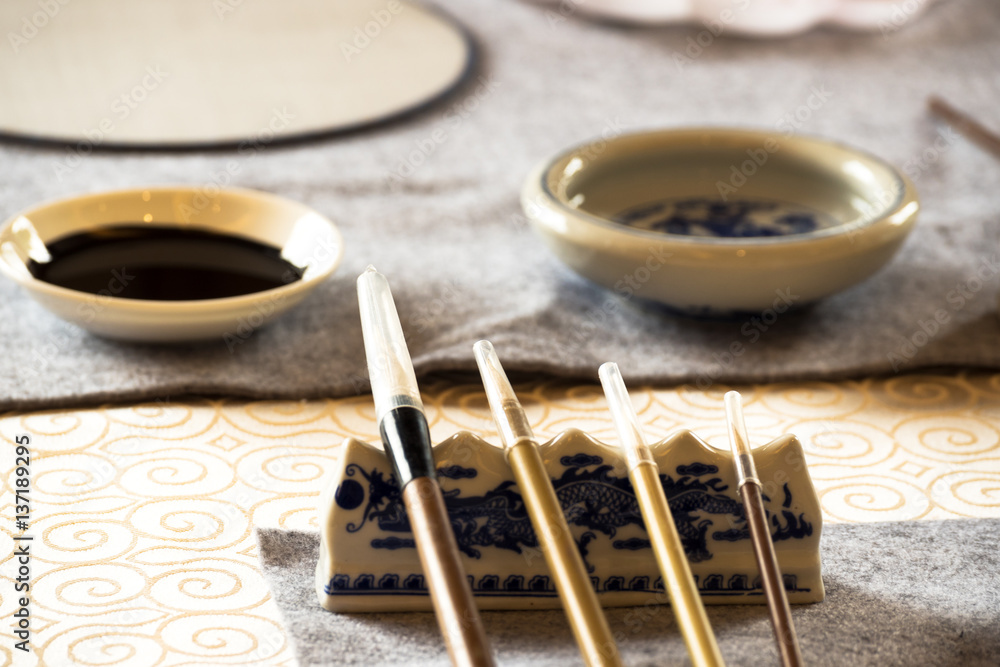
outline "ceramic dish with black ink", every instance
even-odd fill
[[[914,225],[920,204],[911,181],[887,163],[862,151],[822,139],[746,130],[706,128],[635,133],[577,146],[543,162],[531,175],[522,192],[522,204],[536,231],[555,254],[575,272],[622,295],[660,302],[675,310],[692,315],[723,316],[805,304],[846,289],[870,277],[892,258]]]
[[[343,251],[342,237],[332,222],[307,206],[266,193],[244,190],[225,190],[212,194],[195,187],[158,187],[98,193],[43,204],[13,217],[0,228],[0,271],[22,286],[32,298],[56,315],[102,337],[146,342],[176,342],[216,338],[240,343],[271,320],[295,305],[338,267]]]

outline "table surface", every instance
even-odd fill
[[[294,658],[258,565],[254,526],[317,530],[317,496],[334,466],[344,436],[378,440],[370,396],[334,400],[269,402],[204,400],[4,415],[0,420],[0,437],[12,448],[16,436],[31,436],[31,496],[33,657],[14,651],[9,625],[1,629],[3,664],[162,666],[243,664],[292,665]],[[964,372],[830,383],[797,383],[736,387],[744,393],[748,426],[757,444],[788,432],[801,438],[826,520],[834,523],[1000,516],[1000,375]],[[581,428],[606,441],[616,442],[600,388],[546,380],[516,387],[539,437],[548,438],[569,427]],[[631,395],[651,440],[688,427],[716,446],[726,446],[722,401],[723,390],[637,388]],[[464,428],[497,442],[480,386],[449,379],[426,384],[424,398],[436,441]],[[1,537],[5,554],[14,552],[13,457],[4,457]],[[0,614],[9,619],[14,612],[14,562],[8,559],[1,567]]]

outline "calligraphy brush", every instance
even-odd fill
[[[617,364],[608,361],[599,368],[599,375],[625,457],[628,473],[673,610],[693,665],[697,667],[719,667],[724,663],[694,579],[659,477],[659,470],[652,453],[646,443],[636,414]]]
[[[441,490],[437,482],[429,430],[412,364],[387,279],[370,265],[358,278],[357,284],[363,336],[377,419],[383,443],[398,480],[423,571],[426,575],[434,610],[452,662],[463,667],[488,667],[494,665],[482,624],[460,556]]]
[[[752,543],[768,605],[771,622],[783,665],[787,667],[800,667],[803,663],[787,597],[770,533],[763,502],[762,485],[756,470],[746,429],[740,394],[730,390],[724,397],[729,437],[734,457],[739,492],[742,500]]]
[[[583,658],[588,665],[615,666],[622,665],[618,649],[562,510],[527,418],[509,382],[491,343],[479,340],[473,347],[494,420],[500,433],[503,446],[550,572],[553,577],[566,614]]]

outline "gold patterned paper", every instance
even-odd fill
[[[1,626],[0,664],[110,666],[291,665],[295,662],[258,565],[253,526],[317,530],[316,499],[346,435],[377,442],[378,436],[370,396],[325,401],[281,402],[200,401],[8,415],[0,419],[0,438],[10,453],[17,434],[31,435],[33,567],[32,572],[32,657],[15,650],[9,622]],[[919,375],[836,383],[795,383],[742,387],[748,428],[757,445],[789,432],[801,439],[827,522],[1000,517],[1000,374],[963,373],[943,376]],[[517,387],[538,438],[548,439],[567,427],[578,427],[605,441],[616,442],[600,388],[549,381]],[[716,446],[727,447],[722,398],[727,386],[707,392],[684,389],[637,389],[632,395],[650,441],[684,426]],[[424,398],[435,441],[466,428],[497,442],[481,387],[443,381],[426,385]],[[13,456],[3,457],[4,494],[0,507],[0,538],[5,556],[14,550]],[[14,563],[9,558],[0,567],[0,615],[12,618]]]

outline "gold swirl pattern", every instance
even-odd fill
[[[43,548],[36,552],[33,562],[52,559],[51,562],[77,563],[110,562],[130,551],[136,542],[136,536],[124,522],[97,515],[91,516],[76,516],[72,513],[67,514],[64,507],[60,507],[59,512],[37,518],[31,524],[37,534],[40,533]],[[33,509],[33,514],[37,517],[40,513]]]
[[[109,609],[131,602],[142,595],[147,583],[145,574],[142,570],[119,563],[90,563],[50,570],[45,575],[35,578],[34,590],[40,607],[46,605],[45,600],[55,600],[55,605],[50,608],[57,613],[72,613],[76,615],[103,614]]]
[[[160,636],[167,646],[179,655],[196,656],[198,664],[249,664],[272,665],[282,661],[289,661],[287,642],[280,624],[273,619],[277,616],[272,609],[268,619],[253,613],[200,613],[181,615],[167,623],[161,630]]]
[[[985,419],[959,415],[939,415],[935,417],[920,417],[905,421],[897,427],[894,436],[905,449],[928,459],[946,462],[1000,460],[1000,428]]]
[[[824,515],[834,520],[862,522],[869,521],[897,521],[924,518],[931,509],[931,501],[917,485],[905,481],[879,476],[860,475],[843,478],[820,489],[819,494]]]
[[[67,661],[62,664],[72,664],[84,667],[103,667],[109,665],[127,664],[139,667],[153,667],[162,661],[163,649],[154,638],[131,632],[124,628],[111,630],[98,626],[80,628],[59,637],[54,647],[66,652]],[[46,659],[51,659],[47,650]]]
[[[835,421],[825,420],[804,420],[794,427],[794,433],[801,439],[813,466],[828,464],[842,468],[847,467],[870,468],[886,462],[893,454],[896,448],[895,441],[891,435],[869,424],[844,419]]]
[[[878,383],[871,391],[872,397],[889,406],[904,408],[934,408],[943,404],[959,407],[973,404],[982,392],[974,390],[965,379],[965,374],[953,376],[908,375]]]
[[[106,408],[103,413],[109,421],[133,427],[136,432],[157,436],[162,438],[169,437],[173,433],[182,437],[202,431],[215,416],[210,413],[202,412],[195,416],[193,406],[183,404],[159,402],[136,405],[128,408],[112,407]]]
[[[72,501],[94,492],[103,490],[113,483],[117,472],[116,466],[110,458],[93,453],[84,453],[66,454],[56,453],[49,462],[53,464],[52,468],[34,475],[33,484],[36,501],[46,501],[56,503],[63,501]]]
[[[317,497],[339,456],[339,445],[346,436],[378,441],[371,398],[365,395],[334,400],[249,402],[204,400],[0,416],[0,439],[8,449],[17,435],[31,434],[33,496],[31,531],[39,548],[33,561],[34,655],[15,664],[141,667],[148,665],[293,665],[294,658],[259,569],[253,525],[317,531]],[[789,432],[801,438],[826,520],[850,522],[1000,516],[1000,374],[962,372],[949,375],[913,375],[863,381],[791,383],[742,387],[748,426],[758,444]],[[617,441],[599,387],[546,380],[517,386],[538,438],[546,440],[566,428],[581,428],[612,444]],[[727,388],[717,385],[704,392],[690,385],[671,389],[635,388],[632,397],[651,441],[680,428],[691,428],[714,446],[728,448],[721,397]],[[425,383],[425,401],[434,439],[443,440],[462,428],[498,442],[481,386],[465,377]],[[0,548],[11,554],[14,507],[7,495],[0,505]],[[0,612],[13,613],[9,562],[0,567]],[[10,627],[1,629],[0,666],[13,663]],[[3,458],[5,492],[14,480],[13,457]]]
[[[166,608],[196,611],[216,610],[223,611],[255,608],[268,600],[267,588],[257,568],[235,560],[206,557],[201,560],[201,567],[195,572],[185,565],[154,576],[149,583],[148,594]]]
[[[137,537],[168,541],[172,543],[207,550],[217,549],[237,544],[250,534],[250,518],[239,505],[218,500],[193,499],[166,499],[144,502],[138,505],[128,517],[129,525]]]
[[[996,509],[1000,504],[1000,465],[994,461],[991,466],[991,470],[971,471],[966,470],[947,473],[935,479],[931,485],[931,496],[944,510],[964,514],[976,514]]]
[[[775,386],[772,391],[761,394],[761,402],[773,413],[791,417],[836,419],[849,415],[860,407],[864,400],[863,392],[857,391],[857,383],[836,384],[815,382],[816,383],[784,384]]]
[[[205,497],[222,492],[233,485],[235,477],[232,467],[225,459],[211,453],[179,447],[175,444],[172,448],[166,448],[156,458],[146,457],[131,463],[118,478],[118,485],[131,493],[139,493],[148,497]]]
[[[955,378],[960,382],[974,395],[981,396],[986,396],[994,398],[1000,398],[1000,375],[987,374],[981,373],[961,373]]]
[[[734,388],[723,384],[716,384],[705,390],[702,390],[693,385],[685,385],[672,392],[664,392],[658,395],[656,399],[665,411],[686,415],[689,420],[707,421],[717,418],[718,408],[722,401],[723,394]],[[755,390],[748,388],[740,388],[743,393],[745,407],[757,401],[759,397]]]

